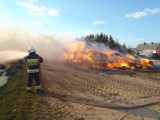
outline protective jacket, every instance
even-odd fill
[[[43,58],[34,52],[30,53],[29,54],[29,55],[24,58],[26,61],[28,65],[28,69],[27,72],[30,73],[38,73],[39,71],[39,66],[38,62],[42,63],[43,62]]]

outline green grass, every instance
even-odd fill
[[[25,82],[21,80],[21,78],[22,76],[18,74],[16,75],[15,75],[11,78],[9,79],[7,84],[0,88],[0,119],[3,120],[11,120],[15,118],[16,117],[14,113],[14,112],[16,108],[17,103],[18,105],[17,101],[19,100],[17,100],[22,93],[23,92],[24,92],[22,88],[22,86],[24,83]]]
[[[35,101],[35,98],[33,94],[28,93],[27,94],[25,89],[26,87],[26,79],[27,73],[26,75],[25,70],[23,70],[18,73],[14,75],[8,80],[7,84],[0,88],[0,120],[31,120],[32,118],[32,114],[29,114],[31,110],[31,106],[32,108]]]

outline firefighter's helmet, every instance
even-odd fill
[[[31,46],[30,47],[29,45],[28,50],[29,53],[36,52],[35,48]]]

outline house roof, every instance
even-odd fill
[[[136,48],[129,48],[130,50],[135,51],[138,49]]]
[[[136,49],[137,50],[146,50],[147,49],[156,50],[160,47],[160,43],[145,43],[143,44],[139,44]]]

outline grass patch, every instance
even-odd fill
[[[32,120],[32,119],[33,114],[31,112],[33,111],[31,110],[34,105],[35,100],[36,102],[35,95],[28,93],[26,93],[26,81],[27,77],[26,70],[24,69],[14,75],[8,80],[7,84],[0,88],[0,120]]]
[[[0,88],[0,119],[3,120],[12,120],[17,116],[14,113],[18,101],[17,100],[21,95],[24,91],[24,86],[25,82],[23,77],[23,81],[22,78],[22,74],[17,74],[12,77],[10,78],[9,79],[7,84]]]

